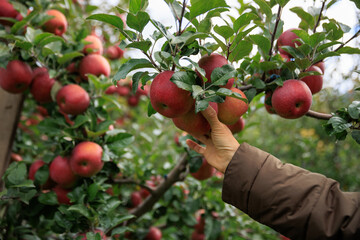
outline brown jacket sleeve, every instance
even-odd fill
[[[224,201],[240,209],[254,219],[272,228],[293,240],[311,240],[332,239],[336,240],[347,239],[360,239],[360,193],[341,192],[338,182],[319,174],[310,172],[290,164],[285,164],[273,156],[255,147],[242,143],[236,152],[226,170],[224,179],[222,197]]]

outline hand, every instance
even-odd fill
[[[231,132],[227,126],[219,121],[217,115],[216,111],[210,106],[202,112],[203,116],[207,119],[211,127],[211,133],[209,138],[203,135],[192,135],[206,146],[204,147],[189,139],[186,142],[189,147],[198,153],[204,156],[208,163],[214,167],[220,172],[224,173],[233,156],[240,145],[237,141],[233,136]]]

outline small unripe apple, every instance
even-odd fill
[[[205,180],[211,177],[212,177],[216,170],[209,164],[205,158],[203,158],[201,167],[196,171],[198,172],[190,173],[195,179],[200,180]]]
[[[44,72],[42,73],[34,74],[34,78],[31,85],[30,91],[34,98],[34,99],[40,103],[47,103],[52,102],[51,94],[51,90],[55,82],[55,79],[49,77],[49,76],[48,72]]]
[[[46,12],[49,16],[53,16],[53,18],[49,20],[43,25],[43,29],[48,32],[54,33],[56,35],[61,36],[66,32],[68,23],[67,24],[67,20],[64,14],[58,10],[52,9],[53,10],[49,10]]]
[[[309,110],[311,106],[312,102],[312,96],[311,92],[309,88],[303,81],[291,79],[284,81],[283,85],[276,88],[272,96],[272,105],[278,115],[284,118],[291,119],[298,118],[306,114]]]
[[[73,172],[80,176],[85,177],[90,177],[94,175],[99,172],[102,168],[104,164],[102,160],[102,156],[103,150],[101,146],[96,143],[88,141],[86,141],[78,144],[73,150],[70,160],[70,165]]]
[[[299,79],[302,81],[306,83],[306,84],[310,89],[312,94],[315,94],[322,90],[323,82],[323,75],[310,75]],[[314,65],[312,66],[311,66],[304,72],[309,72],[313,71],[323,74],[321,69],[318,67]]]
[[[277,46],[280,53],[286,55],[290,57],[292,57],[291,54],[290,54],[280,47],[285,46],[296,47],[296,45],[299,46],[301,45],[301,42],[295,40],[298,38],[300,38],[293,32],[291,31],[296,30],[302,30],[298,28],[292,28],[283,32],[279,37],[277,41]]]
[[[71,205],[71,203],[69,197],[68,198],[67,194],[72,191],[71,190],[62,188],[62,187],[58,185],[51,189],[56,193],[58,202],[61,204]]]
[[[94,75],[98,77],[101,75],[108,76],[106,77],[110,76],[111,70],[110,64],[109,63],[106,58],[100,55],[96,54],[92,54],[85,56],[80,62],[79,68],[79,72],[81,76],[81,78],[87,81],[88,79],[87,74],[91,74]]]
[[[227,125],[231,125],[238,121],[241,116],[248,110],[248,104],[242,100],[232,97],[226,96],[225,100],[223,103],[219,103],[218,106],[218,117],[221,122]],[[243,99],[244,98],[247,99],[245,94],[240,90],[236,88],[231,88],[230,90],[241,95]]]
[[[6,91],[10,93],[20,93],[25,91],[29,87],[31,83],[33,78],[33,74],[32,70],[28,64],[19,60],[13,60],[9,62],[8,63],[6,69],[2,68],[0,68],[0,87],[4,89]]]
[[[156,227],[150,227],[148,234],[146,235],[144,240],[160,240],[162,237],[162,233],[160,229]]]
[[[89,35],[83,40],[86,42],[90,42],[84,46],[83,51],[86,54],[90,54],[88,53],[94,54],[98,54],[102,55],[103,53],[103,46],[101,41],[97,36],[93,35]]]
[[[62,112],[68,114],[77,115],[81,114],[86,111],[90,103],[90,98],[88,94],[81,86],[74,84],[70,84],[61,88],[56,95],[56,100],[59,107]]]
[[[158,74],[154,79],[151,85],[150,90],[150,100],[153,107],[157,112],[166,117],[171,118],[178,117],[185,114],[192,108],[194,103],[194,99],[192,98],[191,93],[182,89],[177,87],[175,83],[171,82],[170,79],[174,73],[173,71],[165,71]]]
[[[72,187],[75,183],[77,179],[76,175],[74,173],[71,169],[68,157],[64,157],[58,156],[51,162],[49,169],[50,176],[52,180],[56,182],[59,185],[64,188],[68,188]]]

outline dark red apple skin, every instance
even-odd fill
[[[311,75],[301,78],[300,80],[306,83],[306,85],[310,88],[311,92],[313,95],[321,91],[321,90],[323,86],[323,75]],[[313,71],[318,72],[321,74],[323,73],[321,69],[318,67],[314,65],[305,70],[308,72]]]
[[[165,71],[158,74],[154,79],[151,85],[150,90],[150,100],[153,107],[157,112],[164,116],[169,118],[173,118],[178,117],[187,113],[192,107],[194,103],[194,99],[192,97],[190,92],[184,90],[177,87],[170,79],[174,73],[173,71]]]
[[[118,88],[116,86],[112,85],[110,86],[106,89],[105,94],[110,95],[117,93]]]
[[[101,40],[97,36],[93,35],[89,35],[83,40],[86,42],[90,42],[84,46],[83,51],[84,54],[98,54],[102,55],[103,53],[103,46]]]
[[[233,134],[239,133],[240,132],[244,129],[245,125],[245,121],[241,116],[238,121],[235,124],[231,125],[227,125],[227,126],[230,130],[232,133]]]
[[[66,70],[70,73],[77,73],[78,71],[77,67],[75,62],[73,62],[69,64],[66,68]]]
[[[107,59],[102,56],[98,54],[90,54],[86,56],[80,61],[79,68],[79,72],[82,79],[86,81],[88,80],[87,74],[92,74],[98,77],[101,75],[108,76],[106,77],[110,76],[111,70],[110,64],[109,63]]]
[[[200,181],[205,180],[211,177],[212,177],[215,172],[215,168],[214,168],[209,164],[208,163],[204,157],[203,160],[203,161],[201,166],[198,171],[194,173],[190,173],[195,179],[200,180]]]
[[[128,95],[127,101],[128,105],[132,107],[136,107],[139,103],[140,99],[139,96],[135,95],[130,95],[129,97]]]
[[[196,232],[200,233],[204,233],[205,229],[205,218],[202,217],[202,214],[200,214],[196,217],[197,221],[197,224],[194,225],[194,228]]]
[[[210,54],[212,55],[204,55],[198,62],[199,67],[205,70],[205,77],[207,78],[208,82],[211,82],[211,75],[214,69],[218,67],[222,67],[224,65],[228,64],[228,60],[223,56],[219,54],[215,53]]]
[[[279,37],[277,41],[277,46],[280,53],[286,55],[290,57],[292,57],[291,54],[290,54],[283,49],[282,50],[281,46],[285,46],[296,47],[295,44],[299,46],[301,45],[301,42],[297,41],[293,41],[299,37],[293,32],[291,31],[296,30],[302,30],[298,28],[292,28],[283,32]]]
[[[68,25],[67,20],[63,13],[57,10],[53,9],[49,10],[48,9],[47,13],[49,16],[53,16],[55,17],[49,20],[43,25],[43,29],[48,32],[54,33],[56,35],[61,36],[66,32],[67,28]]]
[[[31,83],[33,78],[33,74],[32,70],[28,64],[19,60],[12,60],[7,64],[7,68],[6,69],[2,68],[0,68],[0,87],[4,89],[6,91],[10,93],[15,93],[13,94],[25,92],[24,91],[29,87]]]
[[[32,180],[35,180],[35,175],[38,169],[44,165],[45,165],[45,162],[39,159],[32,163],[29,169],[29,171],[28,178]]]
[[[35,78],[37,75],[45,73],[48,73],[48,69],[45,67],[38,67],[34,69],[33,70],[33,77]]]
[[[36,101],[43,104],[43,103],[47,103],[52,102],[51,94],[51,90],[55,82],[55,79],[49,77],[49,75],[46,71],[46,73],[40,73],[36,74],[32,82],[31,86],[30,91]]]
[[[270,114],[276,114],[275,109],[272,107],[271,102],[272,93],[273,92],[269,91],[267,93],[266,91],[264,103],[266,111]],[[266,103],[268,102],[271,104]]]
[[[194,231],[191,236],[191,240],[205,240],[205,235],[204,233],[200,233],[196,231]]]
[[[88,141],[86,141],[78,144],[73,150],[70,160],[70,165],[73,172],[78,175],[84,177],[90,177],[98,173],[102,168],[104,164],[102,158],[103,150],[101,146],[96,143]]]
[[[60,204],[71,205],[71,203],[69,197],[66,195],[72,190],[62,188],[62,187],[58,185],[51,189],[56,193],[58,201]]]
[[[325,65],[324,61],[321,61],[321,62],[314,64],[316,66],[320,68],[323,74],[325,73]]]
[[[162,233],[160,229],[156,227],[150,227],[148,234],[145,236],[145,240],[160,240],[162,237]]]
[[[306,114],[309,110],[311,106],[312,102],[312,96],[311,92],[309,88],[303,81],[292,79],[284,81],[283,85],[276,88],[272,96],[272,105],[278,115],[284,118],[291,119],[295,119],[300,117]]]
[[[0,17],[14,18],[15,19],[18,17],[19,13],[18,11],[14,9],[13,5],[6,0],[2,0],[1,2],[0,0]],[[13,24],[12,22],[5,20],[0,20],[0,24],[8,26],[12,26]]]
[[[70,188],[76,183],[77,177],[71,169],[68,157],[64,157],[58,156],[51,162],[49,169],[50,176],[52,180],[56,182],[57,184],[63,188]]]
[[[137,192],[133,192],[130,197],[131,205],[134,208],[138,206],[142,203],[142,198],[140,192],[136,191]]]
[[[56,95],[56,100],[61,112],[68,114],[74,115],[78,115],[84,113],[87,109],[90,103],[90,98],[88,94],[81,86],[74,84],[70,84],[61,88]]]

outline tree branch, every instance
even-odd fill
[[[276,21],[274,28],[274,30],[271,37],[271,42],[270,49],[268,55],[269,53],[269,57],[268,61],[270,61],[272,57],[272,52],[274,44],[276,34],[279,22],[280,22],[282,10],[282,8],[280,4],[278,9]]]
[[[328,120],[333,116],[332,114],[322,113],[310,110],[305,114],[309,117],[310,117],[323,120]]]
[[[254,86],[250,84],[248,85],[242,86],[238,88],[240,90],[245,91],[243,90],[248,90],[254,87]]]
[[[316,30],[320,22],[322,15],[322,13],[324,9],[326,0],[324,0],[322,4],[321,10],[320,11],[319,16],[315,25],[313,29],[313,33],[316,33]]]
[[[153,190],[152,194],[148,197],[136,208],[128,212],[136,217],[124,223],[119,224],[107,230],[106,235],[110,235],[112,230],[124,224],[128,225],[152,209],[154,205],[164,194],[168,189],[170,189],[175,182],[182,180],[187,176],[185,174],[188,161],[187,160],[188,154],[184,153],[180,158],[177,164],[171,171],[163,181],[159,184],[157,188]]]
[[[338,48],[333,51],[336,52],[343,47],[352,40],[360,35],[360,28],[351,38],[344,43],[341,44]]]

